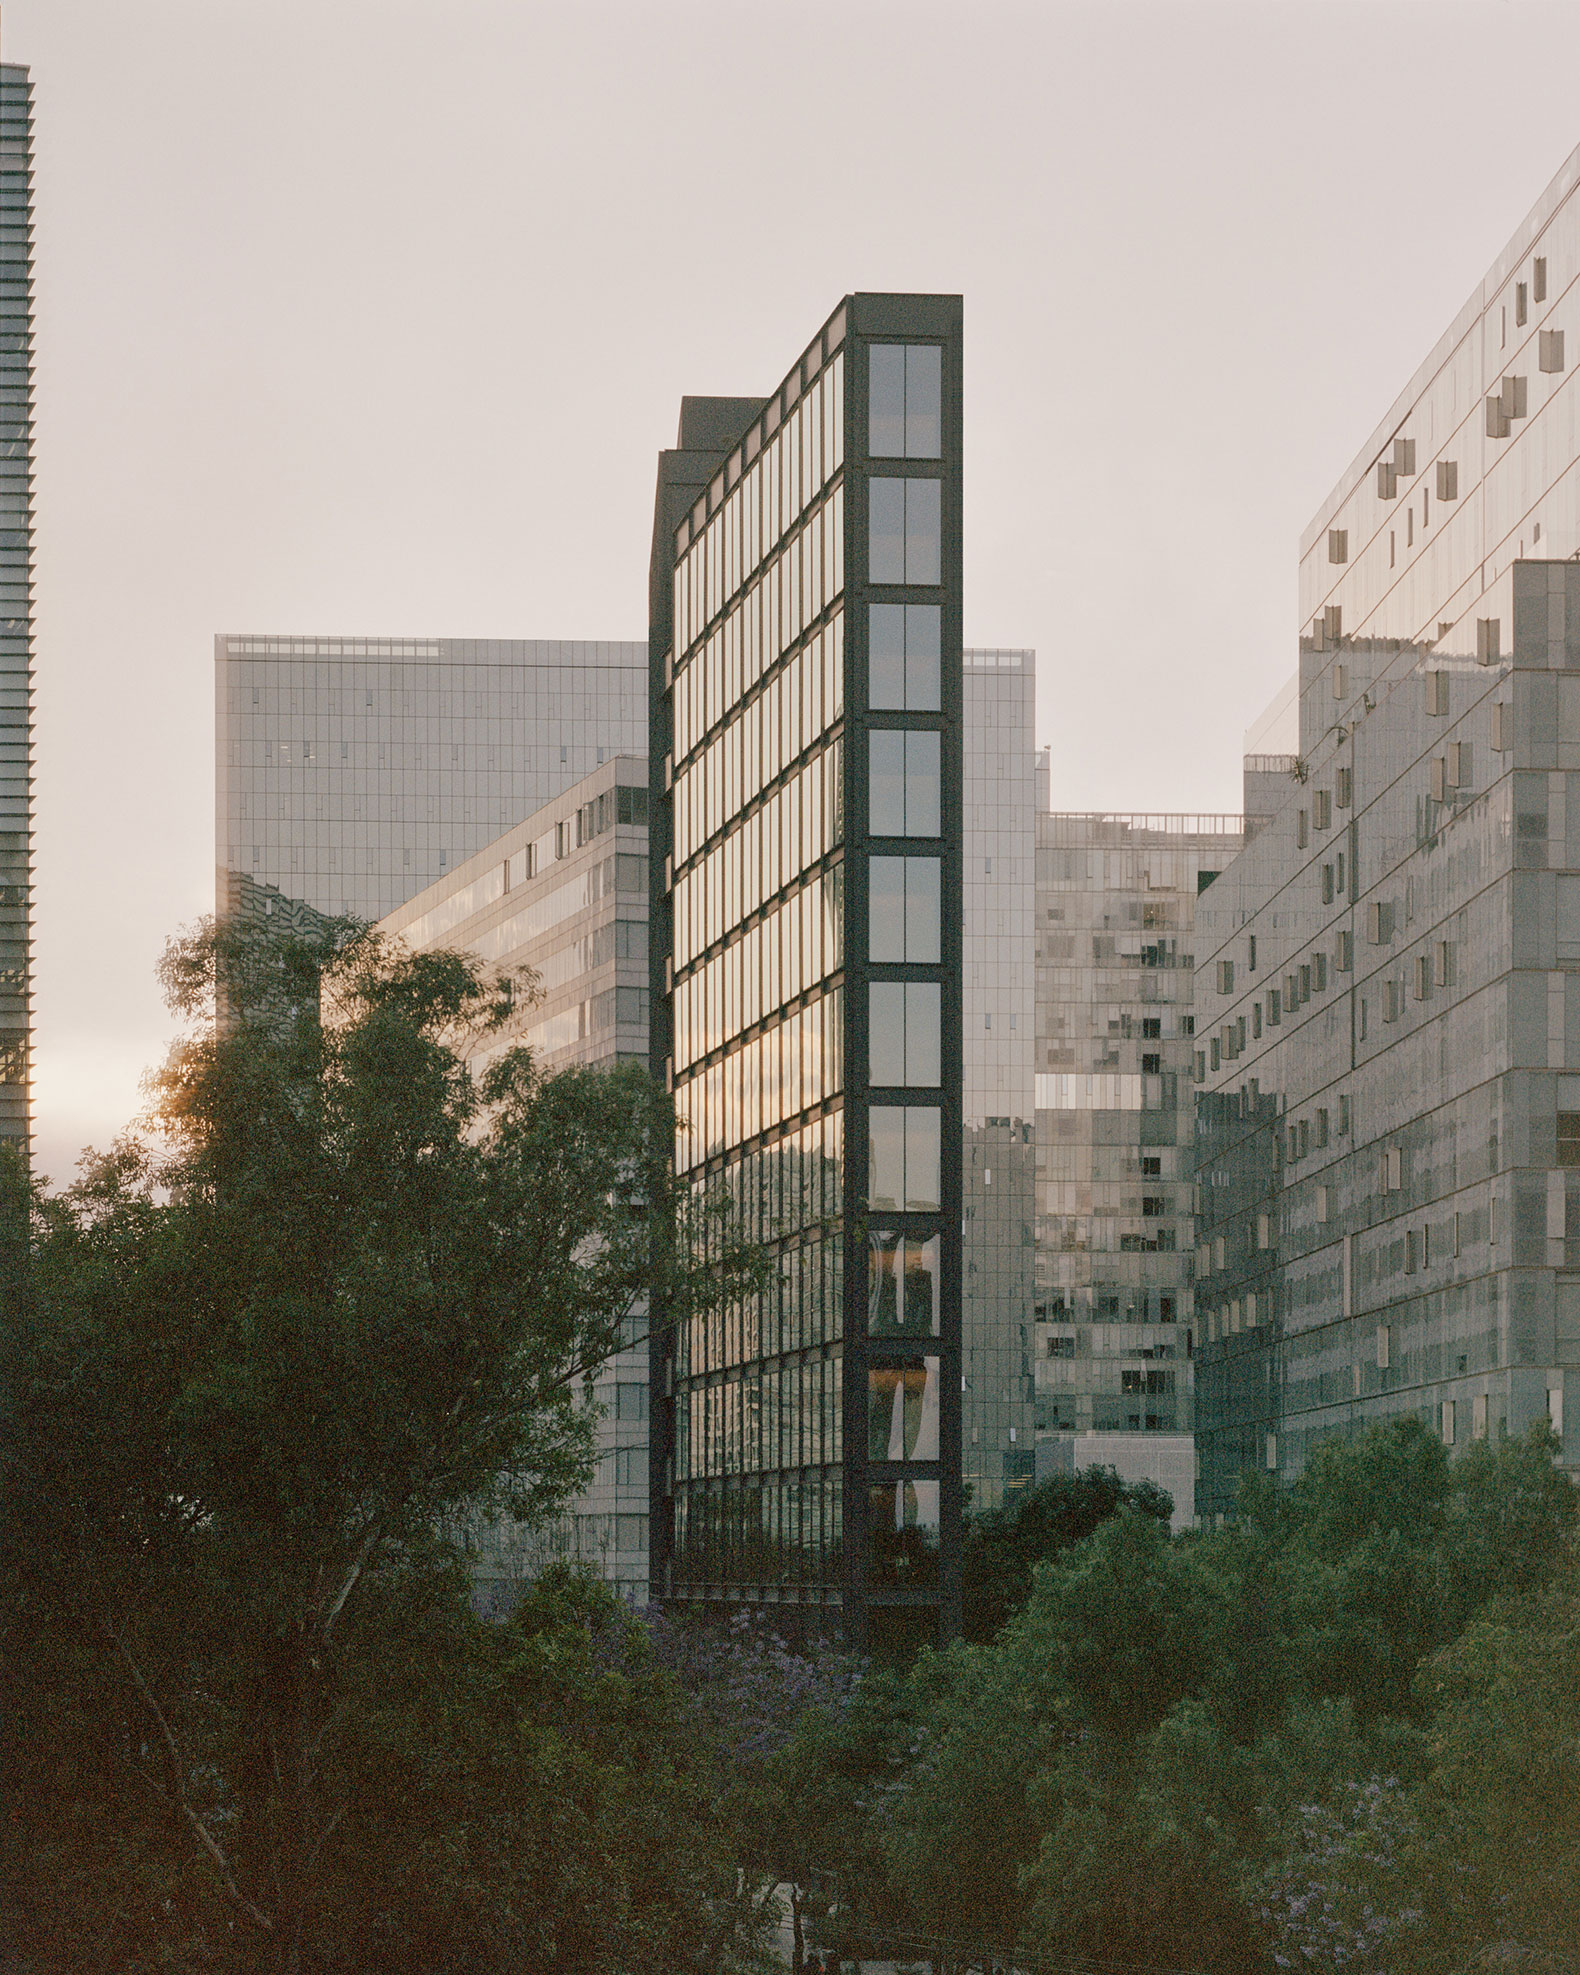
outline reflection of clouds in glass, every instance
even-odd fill
[[[869,1458],[875,1461],[932,1461],[939,1457],[939,1359],[931,1356],[869,1367]]]

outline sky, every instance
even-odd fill
[[[769,390],[841,294],[854,289],[959,291],[966,299],[965,624],[971,644],[1035,646],[1055,808],[1236,811],[1242,735],[1293,668],[1298,533],[1576,142],[1580,7],[1507,0],[1273,0],[934,5],[922,0],[603,4],[579,0],[5,0],[0,50],[33,69],[36,117],[37,1165],[58,1179],[127,1124],[172,1031],[154,973],[166,937],[213,906],[213,639],[216,631],[578,638],[642,638],[655,453],[673,441],[680,396]]]

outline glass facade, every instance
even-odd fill
[[[647,744],[647,655],[641,642],[226,636],[216,638],[217,896],[220,910],[242,910],[261,888],[324,912],[378,920],[617,754],[644,756]]]
[[[1580,1458],[1563,1422],[1566,1375],[1580,1372],[1580,1248],[1572,1249],[1567,1119],[1580,1117],[1580,955],[1565,930],[1580,848],[1569,824],[1569,670],[1580,665],[1574,556],[1580,549],[1580,460],[1572,372],[1580,329],[1580,152],[1554,181],[1307,529],[1302,545],[1297,754],[1256,761],[1263,828],[1201,901],[1199,1004],[1198,1428],[1204,1513],[1227,1513],[1243,1468],[1296,1473],[1317,1437],[1413,1410],[1453,1445],[1551,1418],[1571,1466]]]
[[[32,716],[32,242],[31,219],[32,155],[31,84],[27,68],[0,64],[0,756],[0,1137],[27,1152],[31,1135]]]
[[[849,296],[768,400],[685,400],[678,448],[661,456],[652,577],[653,1061],[678,1101],[677,1169],[699,1188],[726,1188],[750,1233],[772,1253],[777,1279],[761,1297],[676,1328],[654,1362],[653,1579],[662,1596],[699,1605],[741,1600],[801,1606],[803,1622],[864,1637],[890,1613],[947,1628],[958,1606],[960,1050],[960,307],[953,297]]]
[[[505,1048],[527,1044],[546,1069],[648,1060],[648,765],[645,758],[620,756],[602,766],[383,919],[380,927],[418,949],[441,945],[467,951],[504,970],[532,969],[538,993],[522,1000],[519,1016],[472,1053],[474,1072]],[[539,1531],[507,1523],[473,1526],[467,1533],[478,1603],[491,1613],[507,1610],[524,1582],[554,1556],[571,1555],[591,1564],[633,1602],[645,1602],[648,1594],[648,1442],[649,1374],[644,1315],[636,1322],[630,1344],[599,1370],[592,1397],[602,1407],[594,1480],[559,1519]]]
[[[1241,819],[1223,816],[1041,814],[1037,820],[1036,1444],[1038,1477],[1111,1464],[1130,1482],[1152,1479],[1174,1496],[1176,1525],[1194,1518],[1195,1468],[1192,1407],[1194,924],[1198,896],[1242,847]]]
[[[1035,654],[1027,650],[969,649],[964,655],[963,961],[963,1119],[962,1452],[964,1479],[972,1508],[991,1507],[1034,1477],[1035,1413],[1033,1368],[1036,976],[1035,953]]]

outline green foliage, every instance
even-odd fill
[[[1093,1532],[1102,1521],[1127,1506],[1168,1524],[1173,1510],[1172,1498],[1149,1481],[1127,1486],[1113,1467],[1092,1467],[1074,1474],[1055,1476],[967,1519],[962,1546],[963,1629],[965,1638],[982,1644],[991,1639],[1030,1596],[1037,1565],[1062,1554]]]
[[[430,1651],[454,1648],[459,1688],[491,1706],[519,1698],[501,1672],[478,1672],[479,1635],[458,1614],[435,1533],[485,1502],[525,1517],[550,1515],[587,1474],[592,1422],[585,1381],[655,1289],[678,1315],[738,1287],[755,1265],[721,1236],[705,1246],[664,1176],[674,1122],[666,1100],[637,1070],[543,1075],[527,1050],[505,1050],[475,1079],[468,1054],[498,1028],[508,1003],[499,984],[462,955],[411,955],[349,924],[307,938],[213,927],[170,950],[165,980],[192,1027],[152,1086],[152,1128],[93,1159],[63,1196],[29,1193],[13,1163],[0,1178],[6,1250],[0,1368],[0,1586],[5,1662],[22,1695],[10,1753],[28,1789],[72,1813],[30,1828],[10,1889],[16,1912],[32,1915],[35,1881],[63,1889],[45,1926],[50,1968],[129,1958],[283,1969],[335,1966],[323,1887],[362,1870],[376,1902],[384,1843],[369,1840],[367,1705],[385,1689],[408,1696],[396,1739],[454,1766],[459,1717],[404,1666],[408,1626]],[[503,1787],[503,1772],[472,1762],[468,1782]],[[563,1965],[603,1966],[593,1948]]]
[[[1161,1966],[1208,1975],[1290,1966],[1445,1975],[1514,1942],[1544,1971],[1560,1968],[1555,1941],[1580,1937],[1572,1889],[1580,1859],[1580,1684],[1574,1612],[1553,1589],[1571,1581],[1576,1499],[1545,1430],[1451,1460],[1416,1420],[1399,1420],[1350,1443],[1328,1442],[1287,1494],[1253,1484],[1232,1528],[1171,1538],[1157,1513],[1126,1503],[1035,1568],[1030,1597],[989,1644],[921,1657],[891,1709],[908,1737],[905,1757],[865,1799],[901,1936],[936,1941],[953,1961]],[[1420,1916],[1455,1912],[1452,1953]]]

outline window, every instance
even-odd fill
[[[1317,831],[1323,831],[1331,827],[1332,819],[1332,803],[1331,792],[1324,790],[1317,790],[1314,795],[1314,823]]]
[[[1485,401],[1485,435],[1492,438],[1508,437],[1510,422],[1501,393],[1488,395]]]
[[[1531,276],[1531,294],[1534,301],[1541,303],[1546,299],[1548,262],[1545,256],[1533,257]]]
[[[1449,1399],[1441,1402],[1441,1436],[1444,1443],[1451,1446],[1455,1443],[1457,1405],[1455,1400]]]
[[[876,1105],[869,1107],[869,1205],[897,1211],[939,1211],[940,1111],[935,1107],[905,1107]]]
[[[1161,1075],[1161,1053],[1145,1053],[1142,1057],[1142,1074]]]
[[[1297,847],[1304,848],[1309,845],[1310,833],[1310,819],[1308,810],[1301,809],[1297,812],[1296,823],[1296,833]]]
[[[1439,500],[1450,501],[1458,499],[1457,471],[1457,461],[1445,460],[1438,462],[1436,468],[1436,493]]]
[[[1266,1213],[1260,1213],[1257,1218],[1257,1226],[1256,1245],[1259,1250],[1267,1250],[1271,1245],[1271,1216]]]
[[[869,482],[869,580],[875,584],[938,585],[941,580],[941,481],[928,478],[873,477]]]
[[[931,1355],[904,1359],[896,1363],[870,1365],[868,1371],[868,1459],[873,1462],[936,1461],[939,1457],[939,1357]]]
[[[1389,1370],[1391,1363],[1391,1328],[1387,1323],[1378,1324],[1376,1335],[1376,1364],[1380,1371]]]
[[[1257,945],[1256,936],[1253,934],[1248,936],[1247,949],[1247,956],[1248,972],[1255,973],[1257,966]]]
[[[941,611],[938,605],[874,604],[869,607],[869,703],[872,708],[935,711],[940,708],[940,659]]]
[[[1397,469],[1391,461],[1379,461],[1377,468],[1377,493],[1379,498],[1386,501],[1395,498],[1397,494]]]
[[[1424,673],[1426,701],[1426,711],[1429,716],[1446,716],[1449,712],[1449,678],[1446,671],[1435,670]]]
[[[1234,984],[1234,964],[1232,960],[1220,960],[1217,964],[1217,988],[1219,993],[1225,995],[1233,992]]]
[[[1545,329],[1539,332],[1539,370],[1549,374],[1562,372],[1565,367],[1564,334],[1563,330],[1551,330]]]
[[[937,1582],[939,1537],[939,1483],[935,1481],[904,1481],[872,1486],[868,1491],[869,1582],[876,1584],[929,1585]]]
[[[1336,779],[1335,797],[1339,807],[1346,808],[1351,805],[1353,788],[1353,771],[1349,766],[1337,768]]]
[[[1515,318],[1516,326],[1525,326],[1528,321],[1528,287],[1526,283],[1520,282],[1515,285]]]
[[[941,453],[941,350],[938,346],[873,344],[869,349],[869,455],[874,458],[939,458]]]
[[[1050,1337],[1047,1342],[1046,1355],[1051,1359],[1071,1359],[1075,1358],[1076,1340],[1073,1335]]]
[[[1433,984],[1431,960],[1428,954],[1422,953],[1414,959],[1414,998],[1419,1002],[1430,998]]]
[[[1347,930],[1341,930],[1337,937],[1335,951],[1335,969],[1340,972],[1349,972],[1353,965],[1353,934]]]
[[[1446,757],[1434,757],[1429,764],[1429,790],[1432,801],[1443,802],[1446,798],[1448,786],[1448,766]]]
[[[1444,988],[1454,985],[1454,948],[1452,943],[1447,941],[1438,941],[1435,947],[1435,985]]]
[[[1374,945],[1385,944],[1391,939],[1392,927],[1391,923],[1392,913],[1389,904],[1374,901],[1367,909],[1368,942]]]
[[[1415,458],[1416,447],[1414,438],[1395,437],[1393,463],[1397,474],[1402,477],[1412,477],[1416,470]]]
[[[874,1230],[869,1235],[868,1331],[872,1335],[911,1336],[937,1336],[940,1325],[939,1235],[904,1235],[896,1231]]]
[[[1280,989],[1271,989],[1268,995],[1267,1019],[1270,1026],[1278,1026],[1281,1021],[1282,1004]]]
[[[617,1486],[644,1486],[648,1478],[648,1451],[640,1446],[615,1449],[615,1481]]]
[[[940,986],[932,982],[873,982],[870,987],[869,1055],[871,1084],[882,1087],[937,1087],[940,1082]]]
[[[1494,752],[1507,752],[1511,744],[1512,722],[1508,703],[1494,702],[1491,708],[1491,746]]]
[[[1342,663],[1335,663],[1331,672],[1331,683],[1332,695],[1335,701],[1341,701],[1348,696],[1348,667]]]
[[[1142,1033],[1144,1038],[1151,1039],[1161,1039],[1161,1018],[1153,1017],[1142,1019]]]
[[[1448,751],[1448,780],[1454,788],[1468,788],[1473,780],[1472,760],[1472,744],[1467,742],[1455,742],[1450,744]]]
[[[1345,564],[1348,559],[1348,551],[1347,530],[1330,528],[1328,536],[1328,551],[1330,564]]]
[[[938,836],[940,832],[940,736],[935,732],[879,730],[869,732],[869,832],[875,836]]]
[[[1315,1205],[1315,1219],[1320,1224],[1326,1224],[1329,1219],[1329,1189],[1325,1184],[1316,1188]]]
[[[935,964],[940,960],[940,859],[929,857],[872,857],[869,862],[869,957],[873,962]]]
[[[1335,894],[1334,887],[1334,869],[1331,863],[1321,867],[1321,897],[1324,904],[1333,904]]]
[[[1556,1119],[1557,1163],[1559,1167],[1580,1168],[1580,1113],[1559,1112]]]
[[[648,1417],[649,1388],[646,1383],[623,1382],[617,1384],[615,1390],[615,1416],[617,1420],[630,1421],[645,1421]]]
[[[1497,661],[1501,655],[1500,619],[1478,619],[1477,624],[1477,658],[1480,663],[1485,664]]]

